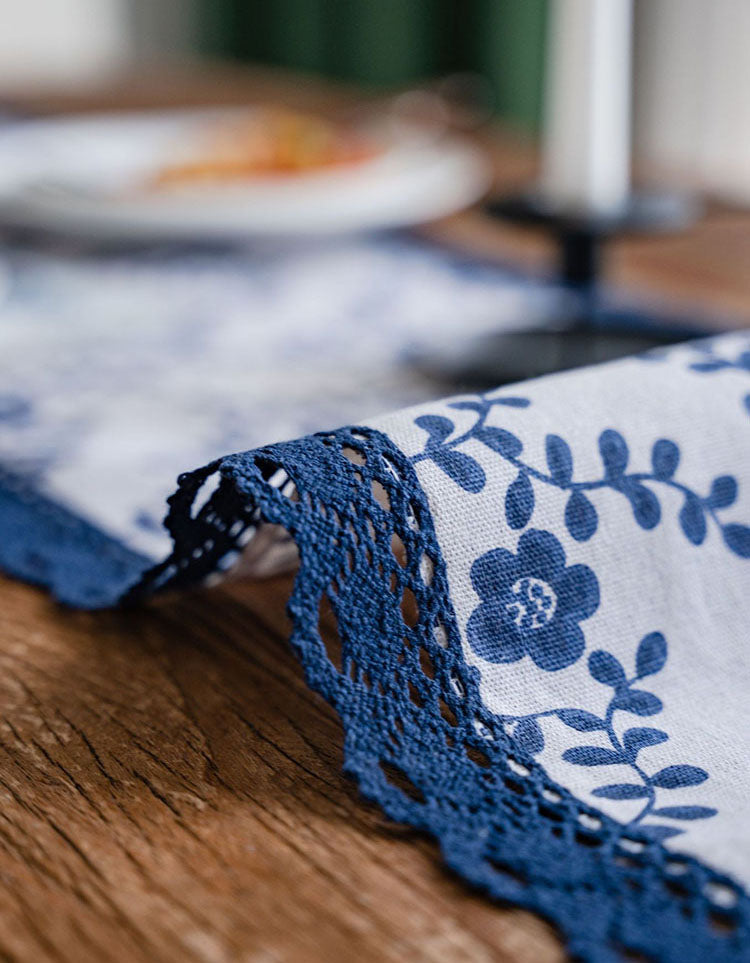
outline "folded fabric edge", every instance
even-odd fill
[[[0,569],[16,577],[49,590],[55,599],[75,607],[94,609],[115,605],[129,586],[133,585],[153,564],[153,560],[132,551],[116,540],[63,507],[37,492],[24,478],[0,469]]]
[[[540,765],[508,736],[479,698],[479,675],[464,659],[442,558],[426,497],[408,460],[385,435],[367,427],[317,435],[218,460],[181,478],[165,522],[175,542],[172,556],[144,576],[124,599],[132,604],[157,591],[195,584],[233,566],[260,524],[283,526],[295,541],[301,561],[288,609],[293,625],[291,644],[302,663],[307,682],[339,712],[345,732],[345,770],[356,778],[364,795],[380,804],[391,818],[432,834],[439,842],[446,862],[459,874],[494,897],[539,913],[559,928],[573,957],[593,961],[624,960],[638,955],[659,960],[737,960],[748,950],[750,902],[741,887],[691,858],[673,854],[645,834],[629,830],[549,780]],[[340,651],[329,651],[319,627],[324,608],[330,607],[337,623]]]

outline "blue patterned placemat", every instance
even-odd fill
[[[0,423],[0,562],[7,571],[50,588],[62,600],[85,607],[142,602],[155,591],[184,587],[257,566],[279,525],[296,543],[300,566],[289,608],[293,635],[309,683],[335,706],[345,725],[345,767],[389,815],[435,835],[450,866],[491,895],[540,912],[559,926],[574,957],[589,960],[748,960],[749,939],[750,660],[746,652],[750,609],[750,340],[739,334],[500,390],[439,401],[402,361],[417,343],[490,330],[541,309],[554,292],[489,266],[469,265],[439,250],[392,238],[272,251],[168,251],[110,254],[17,251],[8,257],[0,319],[2,333]],[[343,646],[340,660],[329,656],[317,625],[324,598],[335,613]],[[208,467],[182,475],[163,530],[159,510],[177,472],[205,461]],[[349,421],[360,427],[310,434]],[[383,418],[376,411],[417,404]]]

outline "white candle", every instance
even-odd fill
[[[549,22],[541,191],[545,201],[557,208],[579,214],[615,214],[623,208],[629,192],[630,147],[631,34],[632,0],[552,0]]]

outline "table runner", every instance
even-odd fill
[[[310,684],[336,708],[345,726],[345,768],[389,815],[435,836],[450,867],[494,897],[540,912],[559,927],[573,956],[588,960],[741,960],[750,958],[748,784],[750,658],[747,647],[750,557],[750,337],[731,335],[502,389],[421,404],[386,416],[217,459],[180,477],[165,523],[173,546],[162,562],[118,531],[118,512],[105,530],[107,488],[94,490],[91,511],[83,511],[87,492],[67,499],[59,461],[52,485],[32,456],[32,401],[16,393],[6,399],[4,439],[26,439],[25,463],[6,468],[0,493],[0,562],[7,571],[49,586],[60,599],[83,607],[142,603],[155,592],[185,588],[236,570],[259,543],[294,542],[300,562],[289,607],[293,645]],[[112,479],[129,478],[123,417],[114,424]],[[318,625],[327,608],[334,613],[340,644],[328,647]]]
[[[181,471],[231,451],[295,437],[435,397],[441,389],[419,378],[407,363],[410,355],[440,343],[519,323],[547,307],[556,289],[397,235],[380,238],[224,247],[215,245],[94,248],[66,241],[37,248],[10,247],[0,254],[0,465],[112,534],[135,553],[156,559],[169,548],[169,540],[161,525],[165,493]]]

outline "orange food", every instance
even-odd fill
[[[376,150],[358,134],[321,117],[267,108],[240,124],[226,124],[211,134],[204,146],[198,148],[194,156],[162,168],[150,183],[153,188],[167,188],[206,182],[236,181],[259,176],[293,175],[326,168],[357,163],[372,157]]]

